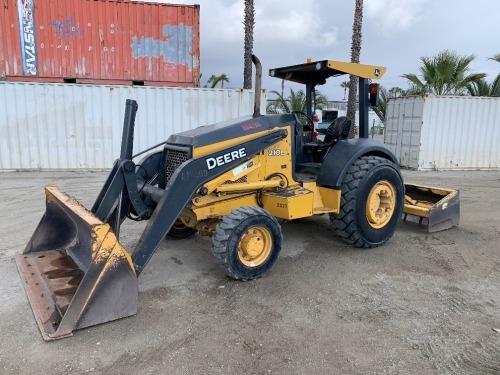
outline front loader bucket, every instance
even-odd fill
[[[410,221],[416,221],[427,226],[429,232],[435,232],[448,229],[459,224],[460,214],[460,199],[458,190],[447,189],[418,185],[405,184],[405,194],[404,219]]]
[[[16,262],[30,303],[44,340],[51,340],[71,336],[74,330],[114,320],[135,314],[137,310],[138,288],[137,276],[128,252],[121,246],[109,225],[104,223],[88,211],[76,200],[59,191],[57,187],[46,187],[46,211],[24,252],[16,257]]]

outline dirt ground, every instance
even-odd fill
[[[405,374],[500,374],[500,333],[493,331],[500,327],[500,172],[456,172],[404,172],[406,181],[461,189],[461,222],[459,227],[432,235],[414,224],[402,223],[393,238],[383,248],[360,250],[343,243],[333,234],[327,215],[283,224],[284,243],[281,257],[268,275],[253,282],[239,282],[228,279],[218,268],[211,254],[211,239],[198,236],[182,241],[164,241],[139,279],[139,308],[136,316],[74,332],[73,337],[51,342],[43,341],[26,298],[13,257],[23,250],[44,211],[43,185],[54,184],[90,207],[108,173],[104,172],[0,172],[0,374]],[[122,230],[122,243],[130,249],[138,239],[142,226],[129,222]]]

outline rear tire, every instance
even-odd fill
[[[167,234],[166,237],[173,240],[179,240],[187,238],[195,234],[198,231],[194,228],[192,228],[187,226],[179,219],[177,219],[170,230]]]
[[[233,279],[250,280],[264,275],[272,268],[281,251],[282,235],[280,226],[275,218],[262,208],[248,206],[233,210],[229,215],[223,217],[221,222],[217,225],[215,234],[212,239],[213,245],[212,250],[217,262],[227,275]]]
[[[361,248],[372,248],[382,245],[390,239],[399,225],[404,205],[404,184],[396,165],[387,159],[376,156],[363,156],[354,162],[344,177],[341,187],[341,208],[339,214],[331,214],[330,219],[337,234],[346,242]]]

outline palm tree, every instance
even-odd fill
[[[471,96],[483,96],[496,97],[500,97],[500,74],[498,74],[491,84],[484,79],[472,83],[467,86],[467,90]],[[500,54],[496,54],[492,57],[488,59],[496,61],[500,63]]]
[[[394,97],[395,98],[403,96],[405,96],[405,92],[402,88],[398,87],[393,87],[387,91],[390,97]]]
[[[362,33],[363,5],[363,0],[355,0],[355,7],[352,38],[351,53],[351,63],[359,63],[360,53],[361,49]],[[350,77],[349,92],[347,108],[347,117],[352,120],[351,128],[349,132],[349,138],[354,138],[355,130],[356,129],[355,118],[357,98],[357,86],[358,78],[352,75]]]
[[[268,103],[267,108],[267,113],[275,114],[276,113],[290,113],[296,111],[303,111],[306,107],[306,98],[305,94],[303,90],[299,90],[296,92],[290,87],[290,95],[287,97],[285,97],[278,92],[274,90],[270,91],[270,94],[276,95],[276,99]]]
[[[285,113],[300,112],[307,113],[306,104],[306,96],[304,90],[299,90],[296,92],[290,87],[290,95],[286,97],[274,90],[269,93],[276,95],[277,99],[269,102],[266,109],[267,113],[273,114],[280,113]],[[328,103],[328,98],[324,95],[319,92],[320,91],[315,91],[314,100],[316,104],[316,108],[326,108]],[[301,118],[301,120],[305,121],[305,118]]]
[[[340,84],[340,87],[344,89],[344,95],[343,99],[345,102],[346,98],[346,92],[348,88],[349,90],[350,81],[345,81]]]
[[[496,54],[492,57],[488,59],[490,59],[496,61],[500,63],[500,52],[499,54]]]
[[[230,80],[229,79],[226,74],[224,74],[224,73],[217,77],[217,83],[221,82],[221,87],[223,90],[224,86],[224,82],[229,83]]]
[[[472,83],[467,86],[467,90],[469,95],[473,96],[500,97],[500,73],[493,81],[491,84],[484,79]]]
[[[500,74],[498,74],[496,78],[494,80],[491,85],[491,89],[490,91],[492,95],[490,96],[494,96],[499,97],[500,95]],[[500,63],[500,54],[496,54],[491,58],[489,59],[496,61]]]
[[[322,109],[326,109],[328,105],[328,100],[327,96],[321,93],[320,91],[314,90],[313,95],[313,102],[315,106],[315,110],[317,108]]]
[[[409,88],[406,90],[404,90],[404,95],[402,96],[420,96],[424,94],[425,92],[426,91],[421,89],[423,88],[418,87],[413,84],[410,84]]]
[[[437,95],[458,95],[463,94],[466,90],[468,85],[478,81],[487,75],[484,73],[473,73],[469,74],[469,65],[475,59],[475,55],[462,56],[453,51],[446,50],[439,52],[435,57],[421,57],[422,66],[419,69],[421,74],[422,80],[416,75],[412,73],[401,75],[423,93],[427,93]]]
[[[217,78],[216,76],[212,74],[207,81],[207,84],[203,87],[207,88],[206,87],[210,86],[210,88],[214,88],[215,86],[214,82],[215,82]]]
[[[253,50],[253,31],[255,23],[255,17],[254,0],[245,0],[244,23],[245,36],[244,37],[244,74],[243,89],[252,89],[252,62],[251,58]]]
[[[220,81],[221,85],[221,88],[224,88],[224,82],[228,82],[227,83],[230,81],[226,74],[224,73],[223,72],[220,76],[212,75],[210,77],[207,81],[207,85],[204,87],[206,87],[210,85],[210,88],[215,88]]]

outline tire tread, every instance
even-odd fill
[[[365,175],[375,167],[382,164],[387,164],[397,169],[397,166],[389,160],[378,156],[362,156],[351,165],[342,182],[341,191],[341,208],[339,214],[334,214],[330,215],[330,220],[335,230],[336,234],[346,242],[361,248],[372,248],[380,246],[382,244],[373,244],[365,240],[361,235],[355,221],[355,214],[359,186]]]
[[[281,228],[276,218],[263,209],[263,208],[251,206],[245,206],[233,210],[229,215],[224,216],[216,227],[216,231],[212,239],[212,251],[215,257],[217,264],[225,271],[226,275],[234,279],[245,281],[251,279],[240,277],[231,267],[226,249],[227,249],[229,239],[231,234],[237,225],[248,218],[261,215],[269,218],[275,223],[281,234]]]

